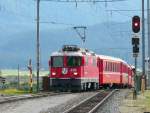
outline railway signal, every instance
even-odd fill
[[[138,33],[140,30],[140,17],[138,16],[134,16],[132,19],[132,30],[134,33]]]
[[[136,36],[132,38],[132,45],[139,45],[139,38]]]
[[[138,54],[139,52],[139,37],[135,35],[132,39],[133,50],[133,54]]]
[[[139,49],[138,45],[134,45],[136,46],[133,46],[133,53],[139,53]]]
[[[135,35],[134,35],[132,39],[133,51],[133,57],[137,57],[139,52],[139,39],[140,41],[139,36]]]
[[[137,89],[138,91],[137,86],[137,77],[136,73],[137,63],[137,59],[139,51],[139,40],[140,40],[138,35],[134,34],[134,36],[132,38],[133,52],[133,56],[135,59],[135,68],[134,75],[135,73],[134,78],[134,86],[133,99],[136,99],[137,95]],[[133,22],[133,21],[132,20],[132,22]],[[133,27],[133,26],[132,25],[132,27]]]

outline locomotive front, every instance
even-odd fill
[[[50,78],[50,87],[54,90],[63,90],[61,91],[68,90],[81,90],[82,88],[81,83],[81,79],[83,70],[84,60],[84,55],[80,52],[80,48],[79,48],[76,46],[63,46],[62,50],[54,53],[51,55],[50,66],[50,73],[51,71]]]

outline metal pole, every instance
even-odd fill
[[[147,16],[148,30],[148,81],[150,82],[149,80],[150,76],[150,60],[149,62],[150,58],[150,4],[149,0],[147,0]],[[149,83],[149,85],[150,85],[150,84]]]
[[[39,15],[40,1],[41,0],[37,0],[37,38],[36,36],[37,40],[37,92],[39,92],[39,70],[40,60],[39,56],[40,52],[39,54],[40,51],[40,47],[39,38],[39,19],[40,19]]]
[[[142,73],[145,79],[146,82],[146,75],[145,75],[145,17],[144,17],[144,0],[142,0],[142,70],[144,71]],[[146,84],[145,84],[145,87],[146,87]],[[145,83],[147,83],[145,82]]]
[[[19,69],[20,71],[19,67],[19,63],[18,65],[18,89],[20,89],[20,74]]]
[[[135,57],[135,89],[137,94],[137,72],[136,74],[137,70],[137,57]]]
[[[134,86],[133,99],[136,100],[137,98],[137,91],[138,93],[137,88],[138,90],[137,85],[137,72],[136,74],[137,68],[137,56],[135,56],[135,63],[134,61],[135,65],[134,76]]]

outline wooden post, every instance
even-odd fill
[[[145,86],[145,80],[144,76],[142,76],[141,83],[141,91],[143,94],[144,96]]]
[[[31,94],[33,90],[33,86],[32,73],[32,63],[30,58],[28,68],[30,73],[29,76],[30,80],[29,81],[30,88],[30,92]]]

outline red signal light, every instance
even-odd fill
[[[139,24],[137,22],[133,24],[135,25],[133,26],[138,27]]]
[[[138,16],[134,16],[132,19],[132,29],[134,33],[138,33],[140,30],[140,17]]]

